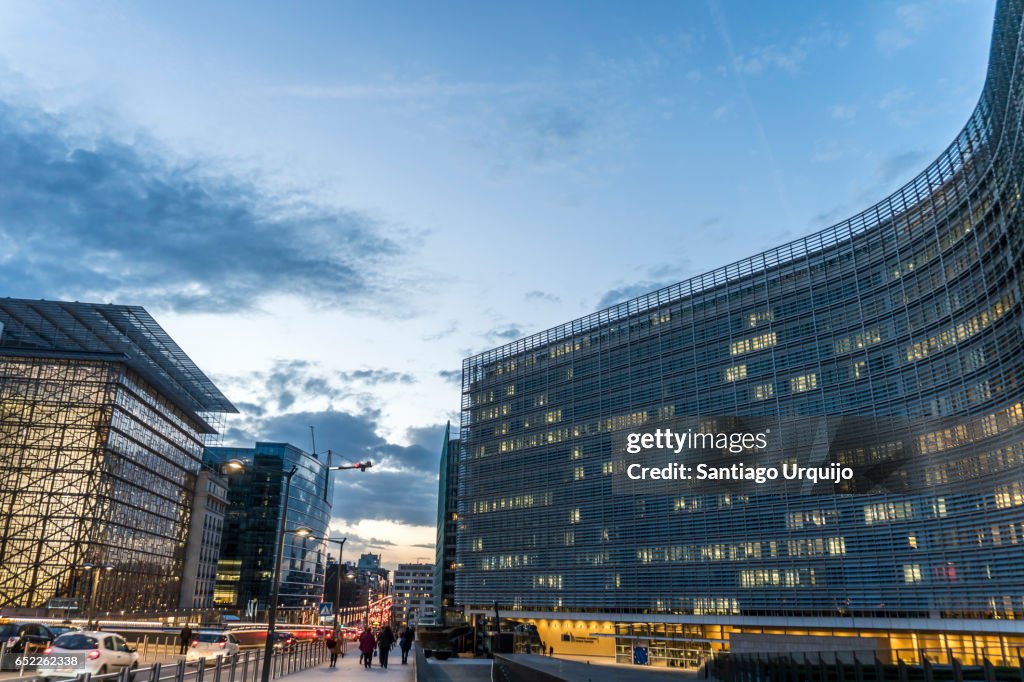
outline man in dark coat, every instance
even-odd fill
[[[389,625],[385,625],[381,631],[377,641],[380,663],[382,668],[387,669],[390,650],[393,646],[396,640],[394,633]]]
[[[402,664],[407,664],[408,655],[413,643],[415,636],[414,630],[410,626],[406,626],[402,630],[399,636],[399,642],[402,655]]]
[[[179,653],[181,655],[185,654],[190,643],[193,633],[187,622],[180,632]]]

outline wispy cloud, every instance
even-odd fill
[[[0,233],[4,251],[0,288],[16,296],[126,301],[179,310],[225,311],[252,308],[268,293],[312,296],[335,305],[361,306],[388,286],[382,271],[387,260],[399,253],[399,247],[383,234],[377,221],[355,211],[329,209],[298,197],[276,198],[261,186],[237,177],[209,172],[201,159],[185,164],[168,160],[157,143],[140,135],[130,145],[102,135],[87,140],[71,139],[66,118],[0,103]]]
[[[929,19],[927,6],[922,3],[908,3],[898,6],[886,26],[878,31],[875,36],[875,44],[884,55],[891,56],[913,45],[918,35],[926,29]]]
[[[525,300],[529,302],[542,302],[559,303],[562,299],[557,295],[538,290],[528,291],[524,296]]]

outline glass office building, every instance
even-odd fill
[[[237,411],[142,307],[7,299],[0,299],[0,608],[43,609],[51,599],[75,599],[84,610],[92,583],[83,563],[113,564],[113,571],[103,575],[96,598],[96,610],[172,610],[177,607],[195,480],[200,469],[204,436],[212,433],[208,413]]]
[[[208,447],[203,458],[209,465],[218,466],[229,460],[238,459],[245,464],[245,472],[228,476],[228,506],[226,511],[214,593],[214,605],[236,607],[257,620],[269,605],[277,550],[278,524],[281,515],[285,484],[285,472],[297,467],[291,482],[285,530],[284,562],[282,566],[279,605],[287,610],[300,610],[318,607],[323,594],[326,552],[322,538],[326,537],[330,515],[328,463],[289,444],[257,442],[253,448]],[[310,529],[311,538],[290,532],[302,528]]]
[[[989,70],[981,98],[966,126],[939,158],[898,192],[840,224],[750,258],[467,359],[463,367],[456,601],[474,615],[492,614],[495,599],[506,614],[532,622],[556,652],[613,655],[627,661],[639,641],[660,664],[687,665],[756,636],[808,636],[807,646],[827,648],[839,637],[871,638],[874,650],[948,649],[1006,657],[1024,642],[1024,313],[1021,309],[1024,239],[1021,199],[1024,176],[1024,54],[1021,0],[1000,0],[995,20]],[[626,485],[624,434],[665,424],[718,425],[741,418],[781,427],[789,420],[823,418],[898,421],[901,435],[874,434],[831,454],[860,470],[896,461],[891,471],[905,486],[838,488],[830,495]]]
[[[454,596],[457,565],[457,548],[456,544],[458,517],[457,509],[458,499],[458,472],[460,443],[459,439],[450,439],[450,422],[446,426],[441,453],[439,471],[438,506],[433,589],[435,612],[442,623],[461,620],[461,614],[456,610]]]

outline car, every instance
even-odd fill
[[[200,630],[192,639],[186,654],[186,661],[190,663],[197,662],[201,659],[214,659],[239,654],[239,642],[233,634],[225,631],[210,631]]]
[[[49,625],[47,626],[55,638],[68,632],[79,632],[83,630],[80,627],[68,624],[61,624],[59,625]]]
[[[39,623],[16,622],[5,619],[0,621],[0,644],[6,644],[6,652],[11,653],[30,653],[42,651],[54,640],[54,635],[48,627]]]
[[[122,636],[115,633],[103,631],[67,632],[59,636],[42,652],[47,659],[37,667],[36,675],[44,680],[73,678],[86,673],[93,676],[117,673],[128,668],[132,677],[139,664],[139,657],[135,647],[129,646]]]
[[[273,635],[273,649],[276,651],[285,651],[294,648],[296,644],[296,639],[293,632],[277,631]]]

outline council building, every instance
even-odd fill
[[[614,657],[624,663],[642,656],[657,666],[695,666],[721,651],[793,650],[805,652],[860,649],[892,661],[946,660],[949,651],[964,661],[1013,661],[1024,642],[1024,223],[1021,210],[1024,181],[1022,1],[1002,0],[997,5],[987,79],[978,104],[963,130],[937,159],[898,192],[837,225],[711,272],[468,358],[463,363],[454,601],[476,620],[493,614],[536,626],[538,636],[557,653]],[[857,473],[854,479],[820,487],[701,484],[691,481],[634,481],[626,471],[641,455],[626,452],[629,435],[661,428],[696,433],[751,429],[768,434],[769,453],[826,458]],[[759,456],[749,449],[701,452],[722,462],[737,463]]]
[[[212,425],[218,414],[237,412],[233,405],[143,308],[134,306],[28,300],[0,298],[0,606],[6,614],[43,614],[56,603],[70,614],[84,615],[90,605],[99,614],[109,611],[172,611],[178,608],[190,525],[191,504],[202,467],[203,440],[216,432]],[[92,571],[103,571],[95,581]]]

